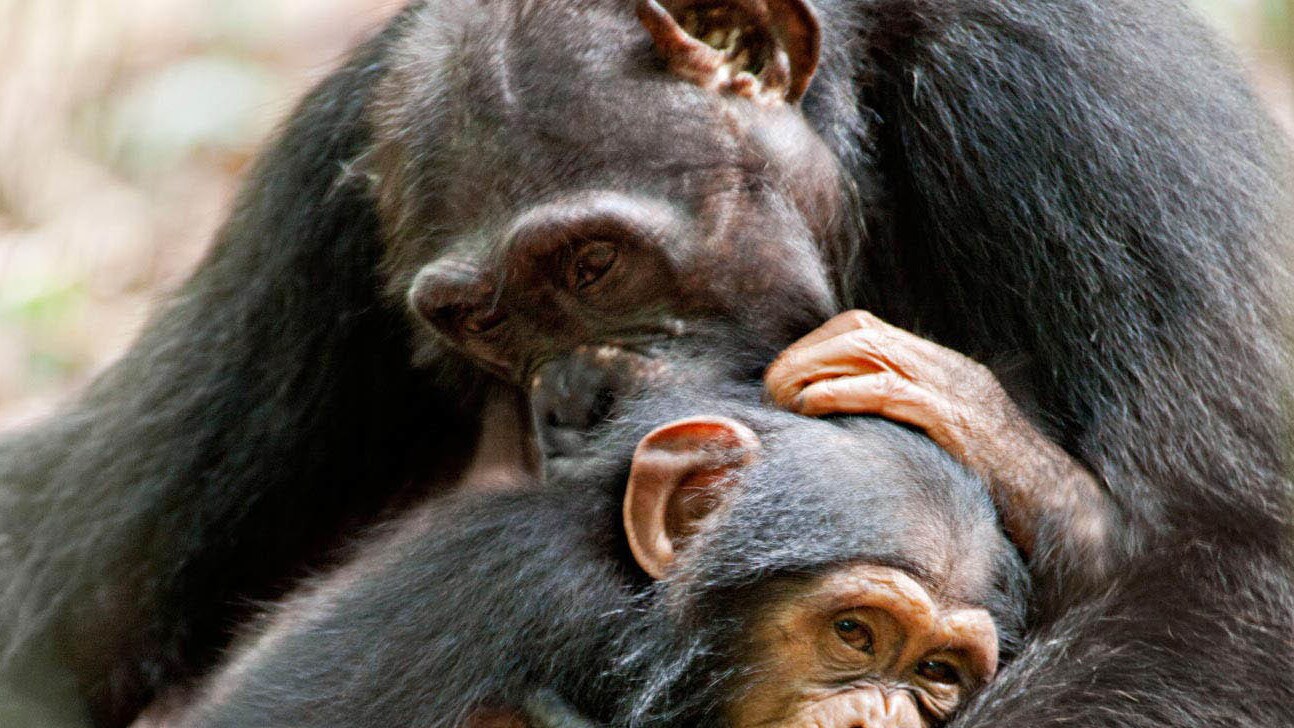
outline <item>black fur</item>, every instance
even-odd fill
[[[208,685],[192,712],[175,723],[212,728],[295,726],[462,726],[471,709],[480,705],[522,705],[538,690],[547,690],[598,721],[619,725],[724,725],[719,710],[740,670],[747,623],[793,585],[846,564],[914,565],[921,573],[948,574],[963,555],[987,559],[986,577],[964,599],[985,606],[998,624],[1004,649],[1015,648],[1023,625],[1027,579],[1023,565],[1001,532],[983,486],[926,439],[881,420],[842,420],[834,425],[697,395],[681,400],[676,395],[637,402],[591,445],[596,455],[576,477],[509,494],[452,496],[412,515],[362,551],[355,561],[282,607],[269,626]],[[654,587],[633,564],[619,523],[628,463],[639,438],[661,423],[702,413],[731,415],[752,426],[765,444],[757,461],[737,475],[718,522],[689,541],[676,573]]]
[[[1239,726],[1278,728],[1294,723],[1294,651],[1289,642],[1294,606],[1289,585],[1290,561],[1260,550],[1216,545],[1201,541],[1147,555],[1127,566],[1107,592],[1066,612],[1060,619],[1031,634],[1026,647],[951,727],[956,728],[1014,726],[1053,728],[1119,726],[1125,728]]]
[[[1262,715],[1280,715],[1288,707],[1291,621],[1285,363],[1280,322],[1286,291],[1279,238],[1287,228],[1282,152],[1231,60],[1175,0],[826,0],[817,4],[825,32],[822,69],[803,105],[853,181],[848,225],[859,238],[829,259],[843,283],[840,298],[991,363],[1015,367],[1016,394],[1048,430],[1107,483],[1127,522],[1128,574],[1154,574],[1153,593],[1130,575],[1050,629],[1098,652],[1108,624],[1130,624],[1127,639],[1151,639],[1163,595],[1189,594],[1163,613],[1188,635],[1215,616],[1233,651],[1179,651],[1156,672],[1131,648],[1102,651],[1102,674],[1146,689],[1107,692],[1098,707],[1083,701],[1094,688],[1053,659],[1022,672],[1016,721],[1094,724],[1139,720],[1149,695],[1197,714],[1241,709],[1194,682],[1174,683],[1171,666],[1200,677],[1224,663],[1253,676]],[[393,63],[433,88],[448,88],[428,50],[420,59],[400,42],[428,22],[457,22],[476,9],[448,1],[412,6],[308,97],[259,163],[211,254],[125,357],[54,420],[0,443],[0,634],[8,675],[23,676],[44,652],[73,669],[101,724],[122,724],[159,688],[184,681],[209,666],[250,599],[273,598],[302,568],[325,561],[331,543],[438,482],[450,481],[473,442],[478,411],[475,380],[454,357],[432,349],[416,371],[403,313],[379,294],[384,247],[375,202],[362,174],[376,141],[370,121]],[[591,36],[575,26],[529,57],[539,69]],[[446,140],[428,137],[395,167],[417,174]],[[430,94],[408,100],[419,119],[449,112],[455,101]],[[400,188],[428,209],[453,179]],[[1210,569],[1178,570],[1203,552],[1217,560]],[[631,2],[607,2],[607,12],[632,13]],[[433,231],[435,220],[390,220]],[[1080,703],[1068,718],[1046,716]]]

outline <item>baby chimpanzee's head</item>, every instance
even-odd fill
[[[624,407],[607,427],[637,432],[623,513],[628,545],[638,565],[657,582],[650,605],[661,637],[627,660],[647,677],[632,707],[634,721],[657,719],[666,724],[713,724],[720,717],[732,726],[818,726],[830,728],[915,728],[943,723],[995,674],[1001,653],[1015,643],[1023,626],[1027,575],[1018,554],[1002,533],[983,484],[922,435],[874,418],[807,419],[727,398],[717,400],[675,389],[666,395],[644,397]]]

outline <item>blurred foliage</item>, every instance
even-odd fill
[[[208,243],[251,156],[305,88],[323,75],[353,44],[397,7],[397,0],[0,0],[0,191],[0,425],[44,411],[70,388],[77,386],[124,348],[157,298],[178,284]]]
[[[0,197],[0,427],[35,415],[88,377],[127,345],[155,300],[179,282],[207,245],[253,152],[304,89],[327,72],[346,49],[395,10],[397,0],[0,0]],[[1239,45],[1259,89],[1287,128],[1294,131],[1294,0],[1193,0],[1208,18]]]

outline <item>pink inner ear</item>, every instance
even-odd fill
[[[638,16],[672,73],[703,88],[723,93],[730,93],[764,103],[796,102],[804,92],[817,61],[817,24],[812,12],[798,0],[773,0],[778,9],[771,9],[768,0],[728,0],[724,2],[689,0],[642,0],[638,7]]]
[[[663,425],[643,438],[634,455],[623,507],[624,524],[630,548],[640,566],[653,578],[661,578],[673,561],[675,539],[690,536],[692,524],[714,507],[716,489],[725,485],[730,472],[753,459],[760,448],[759,437],[745,425],[727,418],[702,416],[683,419]]]

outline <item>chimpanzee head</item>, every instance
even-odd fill
[[[637,413],[719,411],[675,419],[642,437],[634,454],[622,512],[629,549],[644,572],[657,581],[649,607],[648,627],[626,647],[625,665],[643,685],[625,719],[632,724],[766,726],[837,728],[919,728],[943,723],[995,674],[1002,651],[1014,648],[1023,627],[1028,576],[1017,552],[1003,535],[983,484],[922,435],[872,417],[811,420],[752,406],[740,408],[691,395],[685,406],[667,397],[663,407],[635,405]]]
[[[836,309],[829,268],[843,237],[843,181],[836,161],[796,106],[818,64],[818,28],[813,14],[801,0],[644,0],[638,6],[621,0],[526,2],[449,1],[430,5],[410,16],[372,119],[375,143],[365,166],[374,177],[389,244],[386,259],[391,294],[409,302],[428,345],[448,342],[503,377],[521,384],[548,357],[582,343],[641,348],[662,337],[686,335],[697,322],[718,321],[785,345]],[[545,346],[535,346],[535,330],[555,333]]]

